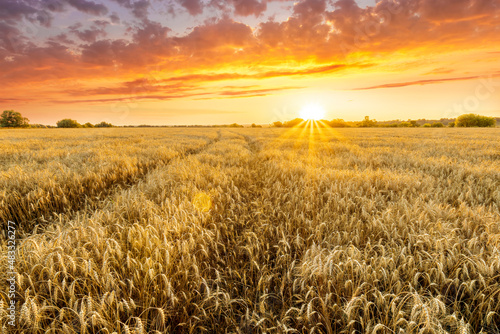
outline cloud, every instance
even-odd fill
[[[331,74],[337,71],[359,70],[367,66],[401,66],[385,61],[406,53],[421,58],[428,54],[446,53],[452,50],[472,50],[497,45],[500,41],[499,26],[500,0],[379,0],[376,5],[360,8],[354,0],[299,0],[287,9],[286,19],[279,20],[263,17],[269,0],[176,0],[175,7],[194,15],[200,15],[192,22],[201,22],[186,33],[171,30],[167,16],[161,16],[159,10],[154,17],[152,3],[167,6],[175,2],[151,2],[143,0],[114,0],[111,15],[105,1],[77,0],[3,0],[0,9],[0,60],[0,77],[12,87],[51,82],[65,88],[64,82],[76,80],[99,79],[115,82],[130,81],[144,73],[157,71],[163,81],[154,86],[185,82],[187,86],[194,83],[240,79],[263,79]],[[433,79],[375,86],[360,89],[388,88],[395,86],[432,84]],[[71,11],[77,25],[69,27],[60,12]],[[439,68],[442,64],[436,64],[436,69],[429,74],[448,74],[447,70]],[[51,26],[41,33],[36,32],[40,25]],[[92,20],[82,13],[99,16],[98,20]],[[254,16],[258,18],[244,19],[240,16]],[[76,35],[77,43],[70,41]],[[156,23],[153,18],[165,21]]]
[[[98,16],[107,15],[108,11],[107,7],[101,4],[96,3],[92,1],[84,0],[67,0],[68,3],[75,8],[85,13]]]
[[[83,41],[88,43],[92,43],[96,41],[100,37],[105,37],[107,34],[105,28],[110,22],[98,20],[93,22],[95,26],[92,26],[88,29],[79,30],[83,24],[78,23],[69,27],[69,31],[74,34]]]
[[[144,19],[148,19],[148,9],[150,4],[149,1],[145,0],[135,0],[137,1],[129,0],[112,0],[117,3],[123,7],[129,9],[134,16],[142,20]]]
[[[265,2],[260,2],[256,0],[233,0],[232,3],[234,7],[234,12],[236,15],[245,16],[249,16],[251,15],[258,16],[260,15],[266,10],[267,6]]]
[[[178,47],[183,48],[190,53],[203,53],[207,50],[228,46],[233,47],[243,47],[251,44],[254,39],[252,29],[246,25],[227,18],[224,18],[219,20],[205,23],[204,25],[195,27],[188,35],[174,39]]]
[[[200,0],[178,0],[179,4],[188,11],[191,15],[195,16],[203,13],[203,5]]]
[[[405,82],[385,84],[379,85],[352,89],[355,90],[368,90],[386,88],[397,88],[410,86],[419,85],[437,84],[447,82],[460,81],[478,79],[482,76],[468,76],[466,77],[445,78],[437,79],[433,79],[421,80]]]

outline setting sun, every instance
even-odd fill
[[[304,106],[300,112],[300,117],[304,119],[305,120],[319,120],[323,119],[325,115],[325,111],[323,107],[317,104],[309,104],[305,106]]]

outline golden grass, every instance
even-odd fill
[[[7,286],[3,276],[0,288],[0,324],[4,332],[23,333],[472,333],[499,333],[500,327],[500,134],[496,129],[315,129],[307,130],[259,129],[125,129],[1,131],[1,220],[17,220],[23,233],[17,257],[18,325],[14,331],[7,323]],[[6,263],[7,243],[2,236],[2,266]]]

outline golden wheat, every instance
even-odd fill
[[[500,331],[500,201],[499,134],[498,129],[319,129],[153,129],[145,133],[139,129],[39,130],[1,131],[0,219],[17,221],[21,233],[18,241],[17,278],[18,315],[15,329],[8,326],[6,304],[8,287],[3,274],[0,286],[0,324],[3,332],[24,333],[315,333],[495,333]],[[1,245],[3,267],[7,262],[7,245],[4,228]]]

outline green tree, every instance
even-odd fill
[[[64,119],[62,120],[61,120],[56,123],[58,128],[77,128],[82,126],[75,120],[69,119]]]
[[[21,115],[21,113],[13,111],[14,110],[5,110],[0,117],[0,126],[3,127],[28,127],[29,125],[29,120]]]
[[[465,114],[460,116],[459,116],[455,122],[455,126],[460,127],[495,127],[496,125],[496,119],[492,117],[483,116],[475,114]]]

